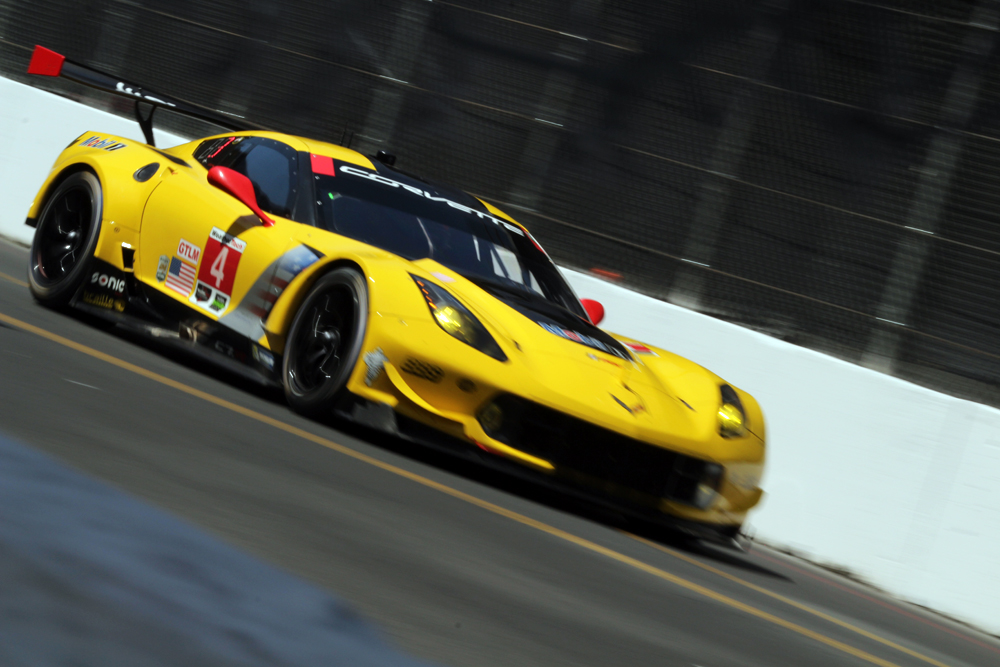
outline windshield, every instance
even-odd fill
[[[516,298],[547,301],[567,309],[581,317],[587,317],[577,298],[549,258],[521,228],[475,207],[478,203],[461,193],[447,191],[395,173],[392,178],[346,163],[334,161],[333,175],[315,175],[319,227],[373,245],[411,260],[430,258],[457,272],[488,290],[508,294]]]

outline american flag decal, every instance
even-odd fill
[[[183,262],[176,257],[172,257],[168,273],[165,282],[166,286],[187,297],[193,288],[196,274],[195,268]]]

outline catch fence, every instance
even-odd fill
[[[150,0],[0,0],[0,74],[21,80],[33,44],[46,45],[76,60],[158,90],[283,131],[341,141],[370,154],[382,148],[398,155],[398,167],[454,184],[502,207],[529,226],[559,263],[601,274],[631,288],[955,394],[1000,406],[1000,189],[1000,52],[997,48],[1000,2],[993,0],[540,0],[497,3],[480,0],[238,0],[154,2]],[[128,104],[62,81],[35,81],[63,94],[129,114]],[[216,131],[188,119],[166,119],[169,128],[191,135]]]

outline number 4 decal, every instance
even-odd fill
[[[239,263],[246,246],[246,242],[217,228],[213,228],[206,242],[198,275],[198,283],[194,293],[190,298],[191,302],[219,316],[228,308]]]
[[[212,264],[210,271],[211,276],[216,279],[215,286],[216,288],[220,288],[222,283],[225,279],[225,264],[229,251],[228,247],[222,247],[220,253]]]

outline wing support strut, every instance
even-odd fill
[[[43,76],[62,77],[107,92],[135,100],[135,116],[149,145],[153,147],[152,117],[156,108],[160,107],[214,124],[223,128],[236,131],[263,130],[267,128],[197,104],[159,94],[116,77],[68,60],[62,55],[44,47],[36,45],[28,69],[28,73]],[[144,118],[139,103],[147,104],[152,108]]]
[[[149,113],[144,117],[142,113],[140,100],[136,100],[134,108],[136,120],[139,124],[144,136],[146,142],[150,147],[155,147],[155,139],[153,131],[152,118],[156,109],[156,105],[150,105]]]

